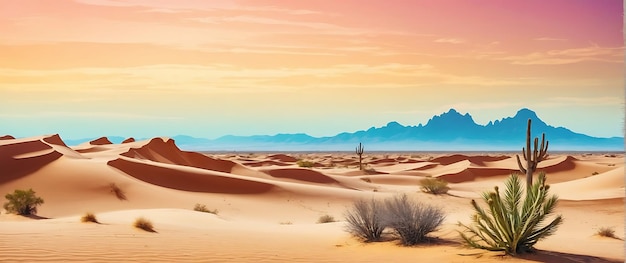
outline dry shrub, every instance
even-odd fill
[[[403,245],[408,246],[414,245],[423,242],[427,240],[427,234],[437,230],[439,226],[444,222],[445,215],[441,209],[435,207],[410,200],[407,195],[401,195],[385,200],[385,225],[393,229],[394,233],[399,237]]]
[[[384,207],[381,201],[371,199],[370,201],[360,200],[355,201],[350,209],[346,212],[345,217],[347,222],[346,231],[355,236],[363,239],[367,242],[379,241],[385,227],[383,221]]]
[[[217,215],[219,211],[216,209],[210,210],[203,204],[199,204],[199,203],[194,206],[194,211],[205,212],[205,213],[209,213]]]
[[[618,239],[616,235],[615,234],[615,230],[614,232],[613,228],[607,227],[603,227],[598,230],[597,235],[604,237],[615,238],[613,239]]]
[[[110,190],[110,192],[114,194],[118,199],[123,201],[126,200],[127,200],[127,198],[124,191],[121,189],[115,183],[111,183],[109,184]]]
[[[87,213],[81,217],[81,222],[87,223],[88,222],[99,223],[96,217],[93,213]]]
[[[333,216],[328,215],[324,215],[320,217],[317,222],[319,224],[325,223],[329,223],[336,222],[336,221]]]
[[[135,227],[143,230],[149,232],[156,232],[154,229],[152,222],[142,217],[136,219],[133,225]]]
[[[449,190],[448,183],[445,181],[441,179],[437,178],[427,178],[420,181],[421,189],[424,192],[434,194],[436,195],[441,194],[445,194]]]

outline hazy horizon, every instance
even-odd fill
[[[83,0],[43,1],[25,0],[0,3],[0,106],[1,133],[21,137],[59,133],[63,138],[76,139],[109,136],[149,137],[184,135],[211,139],[226,135],[272,135],[280,133],[305,133],[315,137],[323,137],[375,127],[394,121],[406,126],[415,126],[454,107],[460,114],[470,113],[478,125],[513,116],[521,108],[530,108],[546,123],[595,137],[624,137],[624,64],[623,1],[613,0],[597,1],[541,0],[521,1],[482,0],[475,2],[445,0],[391,1],[369,3],[353,0],[339,1],[218,0],[213,1]]]

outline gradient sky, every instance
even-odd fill
[[[314,136],[330,136],[345,131],[351,132],[396,121],[404,125],[425,124],[429,118],[453,108],[462,113],[469,112],[479,124],[514,115],[521,107],[531,108],[548,124],[599,137],[622,136],[624,124],[624,65],[623,0],[536,0],[514,1],[490,0],[285,1],[279,0],[98,0],[20,1],[0,0],[0,133],[19,137],[58,133],[64,138],[73,139],[115,135],[140,137],[185,135],[213,138],[228,134],[240,135],[290,133],[307,133]]]

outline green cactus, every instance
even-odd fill
[[[362,159],[362,155],[364,151],[364,148],[360,142],[356,149],[356,153],[359,157],[359,169],[362,170],[363,170]]]
[[[526,162],[526,169],[522,164],[518,154],[516,157],[519,168],[522,173],[526,174],[526,188],[528,189],[532,186],[533,182],[533,174],[536,170],[538,163],[544,160],[548,157],[547,151],[549,142],[545,140],[545,134],[542,134],[541,144],[539,149],[538,141],[538,137],[534,139],[534,146],[531,151],[531,119],[528,119],[528,124],[526,134],[526,147],[522,149],[522,153],[523,157]]]

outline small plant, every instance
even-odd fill
[[[618,239],[618,238],[615,234],[615,230],[614,232],[613,228],[607,227],[603,227],[598,230],[597,235],[604,237],[615,238],[613,239]]]
[[[317,221],[318,224],[329,223],[336,222],[335,218],[333,216],[329,215],[324,215],[320,217],[319,218]]]
[[[87,223],[88,222],[99,223],[96,217],[93,213],[87,213],[81,217],[81,222]]]
[[[445,194],[449,190],[448,183],[445,181],[441,179],[437,178],[427,178],[420,181],[421,189],[424,192],[434,194],[436,195],[441,194]]]
[[[303,160],[299,160],[298,159],[297,164],[299,167],[310,168],[314,167],[315,163],[310,161]]]
[[[153,226],[152,222],[142,217],[136,219],[133,225],[135,227],[143,230],[149,232],[156,232],[153,227]]]
[[[281,225],[290,225],[294,224],[290,221],[284,221],[279,223]]]
[[[14,190],[14,193],[5,195],[5,197],[8,201],[3,206],[6,211],[10,213],[14,213],[20,215],[33,215],[37,213],[37,207],[45,202],[42,198],[36,196],[34,191],[32,189],[26,190],[21,190],[17,189],[19,190]]]
[[[361,200],[355,201],[350,209],[346,212],[345,217],[347,222],[346,231],[355,236],[363,239],[367,242],[379,241],[385,227],[383,221],[384,207],[381,201],[373,199],[369,201]]]
[[[437,230],[439,226],[444,222],[445,215],[441,209],[431,206],[412,201],[405,195],[401,195],[385,200],[385,225],[393,229],[394,233],[399,237],[403,245],[408,246],[417,244],[427,240],[427,235],[432,232]]]
[[[372,182],[370,178],[366,177],[362,178],[359,179],[367,183],[371,183]]]
[[[205,212],[205,213],[209,213],[217,215],[219,211],[217,209],[211,210],[210,210],[203,204],[199,204],[199,203],[194,206],[194,211]]]
[[[359,144],[356,148],[355,152],[358,156],[359,160],[359,170],[363,170],[362,157],[362,156],[364,152],[364,148],[360,142]]]
[[[600,173],[596,171],[595,171],[591,174],[593,175],[597,175]]]
[[[119,188],[115,183],[111,183],[109,184],[110,190],[110,192],[114,194],[119,200],[123,200],[121,201],[127,200],[127,198],[124,191]]]
[[[543,223],[548,215],[552,213],[559,199],[554,195],[548,196],[549,185],[545,184],[546,178],[544,173],[540,173],[537,181],[529,187],[524,198],[522,198],[523,192],[521,182],[517,175],[511,175],[505,183],[506,188],[503,198],[496,186],[494,192],[486,192],[482,194],[483,199],[488,206],[488,210],[483,209],[473,199],[471,203],[476,213],[472,216],[473,226],[460,225],[465,228],[465,233],[459,233],[468,246],[494,251],[503,251],[511,255],[532,251],[534,245],[540,240],[553,234],[563,221],[560,215],[547,224]]]

